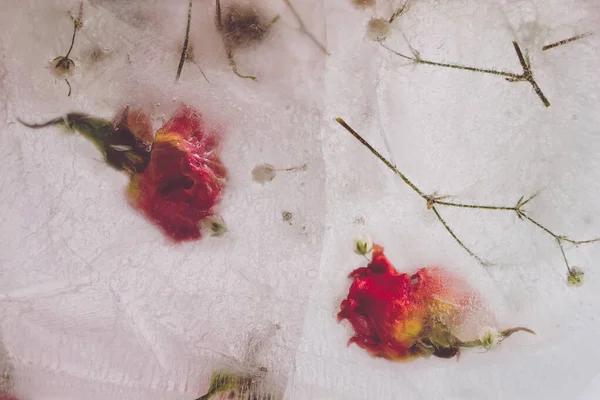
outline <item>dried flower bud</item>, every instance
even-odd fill
[[[361,255],[365,255],[371,252],[373,248],[373,243],[370,237],[366,236],[362,236],[364,237],[360,237],[355,240],[355,252]]]
[[[482,331],[479,338],[481,345],[484,349],[489,350],[495,347],[499,344],[500,340],[500,333],[494,328],[489,328]]]
[[[379,41],[383,40],[389,35],[390,31],[390,24],[388,20],[381,18],[373,18],[368,21],[367,27],[367,36],[370,40]]]
[[[352,3],[355,7],[360,8],[367,9],[365,8],[371,7],[375,5],[375,0],[351,0]]]
[[[580,268],[576,267],[572,267],[569,272],[568,275],[568,284],[571,286],[580,286],[583,284],[584,272]]]
[[[55,76],[63,78],[70,76],[73,74],[75,68],[75,64],[72,60],[64,56],[60,56],[51,61],[51,70]]]
[[[253,180],[259,183],[263,184],[271,181],[276,177],[276,171],[273,165],[267,164],[262,164],[257,166],[252,170],[252,174]]]
[[[243,47],[253,42],[262,41],[270,29],[270,24],[265,24],[261,22],[261,18],[256,9],[250,6],[235,4],[229,7],[225,16],[223,25],[226,40],[231,48]]]

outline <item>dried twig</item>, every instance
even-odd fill
[[[187,22],[184,41],[183,43],[183,47],[178,67],[175,81],[178,82],[183,68],[183,66],[187,57],[188,46],[189,40],[189,35],[191,22],[192,8],[192,0],[189,0],[188,5]]]
[[[413,56],[408,56],[398,52],[390,48],[380,41],[381,46],[382,46],[391,52],[401,57],[419,64],[425,64],[435,66],[464,70],[481,73],[502,76],[509,82],[517,82],[526,81],[530,83],[541,100],[546,107],[550,107],[550,103],[537,84],[534,78],[528,58],[523,56],[522,52],[517,42],[513,40],[513,45],[523,69],[521,74],[512,73],[507,71],[491,69],[478,68],[456,64],[442,63],[423,59],[417,51],[413,50]]]
[[[67,83],[69,91],[68,92],[68,96],[69,98],[72,92],[71,86],[67,78],[65,78],[65,82]]]
[[[461,247],[481,263],[485,264],[482,259],[470,250],[457,236],[442,217],[436,207],[436,205],[442,206],[462,208],[501,211],[511,211],[516,213],[518,218],[522,220],[527,220],[554,238],[558,245],[562,254],[570,277],[577,272],[570,266],[564,251],[563,243],[568,242],[577,245],[591,243],[600,241],[600,238],[577,241],[555,233],[529,216],[523,208],[527,204],[536,196],[532,195],[525,200],[523,195],[514,206],[479,205],[475,204],[467,204],[443,201],[443,197],[432,195],[426,195],[399,170],[393,165],[374,148],[341,118],[336,118],[336,121],[341,125],[382,162],[395,173],[414,191],[423,199],[426,201],[427,208],[432,210],[440,222]]]
[[[308,31],[300,16],[295,9],[289,0],[284,0],[284,1],[291,11],[297,20],[300,26],[300,30],[310,38],[316,46],[320,48],[327,56],[331,55],[323,44],[319,42],[313,34]]]
[[[573,37],[549,44],[542,47],[543,52],[544,51],[563,45],[592,35],[592,32],[588,32],[583,34],[577,35]]]
[[[401,15],[402,15],[409,5],[409,2],[410,4],[411,0],[406,0],[404,4],[395,11],[390,18],[389,21],[390,24],[394,22],[395,19]]]

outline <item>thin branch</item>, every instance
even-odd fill
[[[464,70],[482,73],[489,74],[498,75],[513,78],[518,78],[519,76],[513,73],[503,71],[488,69],[479,68],[467,66],[436,62],[425,60],[419,58],[417,61],[418,63],[449,68],[459,69]]]
[[[571,274],[571,268],[567,259],[562,243],[560,238],[556,238],[556,241],[560,249],[565,263],[569,274]]]
[[[570,238],[563,237],[562,240],[573,244],[576,245],[587,244],[591,243],[598,242],[600,241],[600,238],[597,238],[589,240],[577,241],[569,239]]]
[[[77,19],[71,15],[73,22],[73,33],[72,38],[69,49],[65,56],[60,56],[56,57],[53,61],[54,68],[61,74],[67,75],[71,73],[72,69],[75,67],[75,63],[69,57],[73,49],[77,31],[83,26],[82,20],[83,12],[83,2],[81,2]],[[69,97],[71,92],[69,83]]]
[[[385,45],[383,41],[379,41],[380,45],[394,54],[418,64],[423,64],[442,67],[446,68],[457,69],[505,77],[510,82],[517,82],[526,81],[531,84],[535,92],[542,101],[545,106],[549,107],[550,103],[543,93],[534,79],[529,63],[525,59],[517,42],[513,40],[513,45],[523,69],[523,74],[518,74],[501,70],[480,68],[457,64],[444,63],[422,59],[417,51],[413,51],[413,56],[408,56],[392,49]]]
[[[192,64],[193,62],[195,66],[196,66],[203,76],[206,81],[210,84],[212,85],[212,84],[205,74],[201,67],[198,64],[195,60],[191,60]]]
[[[438,219],[442,224],[445,228],[461,247],[470,255],[475,258],[478,262],[482,264],[486,264],[482,259],[475,254],[460,240],[452,230],[441,216],[435,206],[431,206],[431,208],[435,214]]]
[[[67,83],[69,89],[68,93],[68,97],[70,97],[72,91],[71,86],[67,78],[65,78],[65,82]]]
[[[573,37],[549,44],[542,47],[542,51],[544,51],[575,41],[589,36],[592,35],[592,32],[588,32],[583,34],[577,35]]]
[[[323,44],[319,42],[313,34],[308,31],[300,16],[295,9],[289,0],[284,0],[284,1],[291,11],[297,20],[300,26],[301,31],[309,37],[317,47],[319,47],[327,56],[331,55]]]
[[[390,25],[392,23],[393,23],[396,18],[403,14],[411,0],[406,0],[404,4],[396,11],[393,13],[389,20]]]
[[[341,125],[366,147],[387,166],[398,175],[400,176],[402,180],[418,194],[423,198],[427,200],[427,196],[419,189],[401,172],[384,157],[375,149],[341,118],[337,117],[336,121]]]
[[[300,166],[291,167],[282,169],[276,169],[276,171],[294,172],[301,171],[305,171],[308,169],[308,165],[305,163]]]
[[[184,41],[183,43],[183,47],[178,67],[175,81],[178,82],[187,56],[188,46],[192,12],[192,0],[189,0],[188,5],[187,22]]]
[[[83,26],[82,22],[83,10],[83,2],[81,2],[80,5],[79,12],[77,18],[73,18],[74,26],[74,27],[71,44],[67,54],[63,57],[68,59],[71,52],[74,46],[75,39],[77,31]]]
[[[69,56],[74,46],[74,45],[76,34],[78,30],[78,26],[76,22],[74,24],[74,28],[73,32],[72,39],[69,49],[67,53],[64,57],[67,58],[69,58]]]
[[[523,213],[522,216],[538,227],[543,230],[547,233],[553,237],[558,240],[561,237],[542,225],[538,222],[530,217]]]
[[[548,107],[550,106],[550,103],[543,93],[534,79],[529,62],[525,60],[525,59],[517,42],[513,40],[513,45],[517,53],[518,57],[523,69],[523,74],[521,80],[525,80],[529,82],[533,87],[535,92],[542,101],[545,106]]]
[[[488,69],[479,68],[456,64],[442,63],[426,60],[421,58],[418,52],[412,57],[405,55],[394,50],[385,45],[382,41],[380,45],[386,49],[399,56],[419,64],[424,64],[443,67],[448,68],[458,69],[482,73],[502,76],[517,79],[521,78],[522,76],[517,74],[505,71],[500,70]]]
[[[215,21],[217,27],[219,31],[222,31],[223,27],[222,18],[222,14],[220,0],[216,0],[216,4]]]
[[[234,74],[241,78],[254,80],[254,81],[258,80],[256,76],[248,75],[243,75],[238,71],[236,62],[233,54],[233,50],[228,45],[227,48],[227,54],[229,62],[230,65]]]
[[[427,208],[433,211],[440,222],[459,245],[470,255],[481,263],[485,265],[481,258],[472,252],[458,237],[442,217],[435,205],[462,208],[507,211],[514,211],[520,219],[525,219],[533,224],[554,238],[558,244],[562,254],[570,277],[574,273],[568,262],[563,246],[563,242],[568,242],[576,245],[596,242],[600,242],[600,238],[588,240],[576,241],[564,236],[558,235],[534,219],[528,216],[523,209],[524,206],[537,196],[535,194],[529,197],[525,201],[523,196],[518,200],[515,206],[511,207],[507,206],[482,205],[448,202],[440,200],[446,197],[426,195],[403,174],[374,148],[358,133],[346,123],[343,119],[338,117],[336,121],[341,125],[372,153],[390,169],[395,173],[422,198],[427,201]]]
[[[504,210],[502,211],[508,210],[515,211],[518,209],[515,207],[497,206],[485,205],[481,205],[467,204],[448,202],[436,200],[432,198],[434,204],[438,204],[446,206],[465,208],[479,209],[494,210]]]

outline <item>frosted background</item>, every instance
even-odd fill
[[[77,12],[78,1],[3,0],[0,6],[0,155],[3,162],[0,178],[0,333],[15,370],[16,390],[24,399],[194,399],[206,391],[212,369],[225,365],[264,366],[284,399],[593,399],[600,396],[600,319],[600,274],[596,273],[600,244],[565,246],[570,262],[586,270],[584,286],[569,288],[560,251],[551,237],[511,213],[440,208],[440,212],[465,243],[492,265],[484,268],[459,247],[418,196],[333,120],[341,116],[426,192],[455,195],[458,202],[513,205],[520,196],[540,193],[527,207],[531,216],[557,232],[579,239],[600,236],[598,169],[600,115],[598,111],[600,40],[597,35],[542,53],[541,46],[600,27],[600,3],[594,0],[415,0],[409,11],[395,21],[387,45],[409,54],[407,41],[427,59],[522,72],[511,42],[516,39],[529,54],[536,79],[553,106],[545,108],[528,83],[508,83],[501,77],[408,63],[366,38],[365,25],[372,16],[388,17],[401,2],[379,1],[375,9],[357,10],[346,0],[296,0],[294,4],[308,28],[332,53],[327,58],[301,31],[285,3],[277,0],[257,1],[266,18],[282,15],[265,41],[236,55],[240,72],[258,75],[257,83],[232,75],[214,24],[213,1],[195,0],[190,38],[196,60],[211,82],[206,82],[194,64],[186,63],[179,84],[174,84],[188,2],[95,0],[84,4],[84,22],[71,57],[77,65],[70,98],[65,83],[49,74],[48,62],[68,50],[73,26],[67,11]],[[125,103],[149,106],[157,130],[181,101],[199,109],[210,123],[225,131],[222,155],[231,180],[220,210],[230,229],[225,237],[174,245],[124,201],[127,177],[104,166],[95,148],[79,136],[61,134],[57,127],[31,131],[16,123],[16,117],[38,123],[75,110],[110,119]],[[526,324],[539,335],[515,335],[492,352],[466,351],[458,361],[433,359],[401,364],[371,358],[356,346],[345,347],[351,329],[334,318],[350,284],[347,274],[365,261],[351,251],[353,236],[370,234],[398,269],[408,271],[424,265],[440,265],[456,272],[482,293],[490,308],[488,319],[501,328]],[[307,163],[307,172],[279,173],[274,181],[261,186],[250,179],[253,166],[267,162],[281,169]],[[247,341],[261,341],[260,352],[248,355]],[[91,55],[100,47],[107,55],[97,63]],[[291,224],[281,220],[284,210],[293,213]]]

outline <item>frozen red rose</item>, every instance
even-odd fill
[[[227,178],[227,172],[219,157],[219,138],[216,133],[206,129],[202,116],[196,110],[183,105],[156,134],[147,168],[141,173],[133,175],[130,184],[130,198],[133,205],[140,210],[163,230],[166,235],[176,241],[192,240],[201,238],[200,222],[214,213],[214,207],[221,201]]]
[[[348,320],[352,326],[354,333],[348,344],[354,343],[366,350],[373,356],[396,361],[407,361],[420,357],[428,357],[432,355],[444,358],[450,358],[458,354],[461,347],[486,347],[486,343],[479,340],[464,342],[456,336],[465,318],[478,302],[477,298],[467,285],[440,267],[422,268],[412,275],[398,272],[385,256],[381,246],[373,245],[372,261],[366,266],[355,270],[349,275],[353,281],[346,299],[341,303],[338,320]],[[520,330],[531,331],[525,328],[514,328],[498,333],[498,339],[501,340]]]

